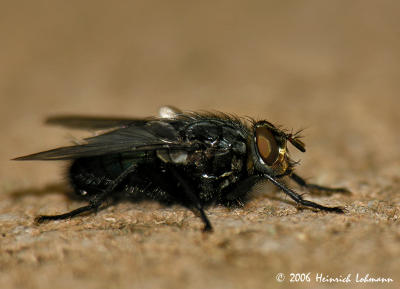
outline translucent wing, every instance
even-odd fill
[[[53,116],[46,119],[46,124],[63,126],[63,127],[79,129],[98,130],[114,128],[119,128],[126,127],[132,125],[142,125],[155,118],[147,118],[143,119],[133,118],[100,117],[96,117],[73,115],[63,115],[59,116]],[[159,108],[159,117],[167,119],[167,118],[171,119],[178,115],[182,114],[182,111],[174,107],[170,106],[164,106]]]
[[[63,127],[79,129],[98,130],[105,129],[122,127],[126,127],[130,125],[135,123],[142,124],[147,121],[143,119],[121,118],[94,117],[66,115],[63,116],[55,116],[47,118],[46,124],[63,126]]]
[[[165,149],[179,149],[190,150],[194,149],[193,144],[183,141],[174,127],[170,123],[159,120],[155,120],[149,121],[141,120],[137,122],[132,122],[126,127],[120,128],[101,135],[84,139],[87,142],[81,145],[62,147],[17,158],[14,160],[61,160],[74,159],[82,157],[96,156],[121,152],[138,151]]]

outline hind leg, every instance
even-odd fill
[[[101,205],[104,201],[106,196],[105,191],[100,194],[96,195],[89,201],[89,205],[78,208],[69,212],[57,215],[41,215],[35,218],[35,222],[38,223],[43,223],[47,221],[68,219],[85,212],[96,211]]]
[[[106,189],[102,190],[98,193],[90,197],[89,201],[89,205],[81,207],[66,213],[57,215],[42,215],[35,218],[36,223],[42,223],[46,221],[55,220],[61,220],[70,218],[78,215],[85,212],[96,211],[116,188],[119,185],[124,181],[127,176],[135,170],[137,166],[136,164],[133,164],[124,171],[113,181],[108,185]]]

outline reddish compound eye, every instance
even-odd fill
[[[264,127],[260,127],[256,128],[256,143],[258,152],[264,162],[268,165],[273,165],[277,159],[279,155],[279,151],[277,143],[273,135],[268,128]]]

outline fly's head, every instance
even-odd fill
[[[252,134],[249,140],[249,145],[250,151],[247,168],[250,174],[267,174],[271,176],[281,176],[290,174],[292,171],[294,163],[290,158],[288,153],[287,144],[288,141],[300,151],[305,152],[305,145],[296,134],[289,134],[266,121],[258,121],[253,124],[252,129]]]

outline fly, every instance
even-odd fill
[[[287,146],[288,142],[300,151],[305,153],[305,145],[297,134],[291,134],[264,120],[258,121],[238,117],[222,113],[208,113],[184,112],[172,107],[161,107],[159,116],[140,119],[110,118],[71,116],[59,116],[48,118],[47,123],[73,128],[107,131],[95,136],[87,138],[77,145],[62,147],[16,158],[15,160],[71,160],[68,175],[70,183],[76,193],[89,202],[87,205],[63,214],[55,215],[43,215],[36,218],[37,223],[52,220],[58,220],[70,218],[85,212],[98,210],[107,200],[122,195],[136,199],[150,199],[169,204],[177,203],[196,211],[204,222],[204,231],[212,231],[212,226],[205,212],[206,207],[216,203],[228,206],[244,203],[254,185],[262,181],[268,180],[279,188],[299,205],[328,212],[343,213],[343,207],[328,207],[307,200],[280,181],[284,177],[289,177],[304,189],[334,192],[349,192],[344,188],[328,188],[308,183],[294,172],[295,162],[290,158]]]

